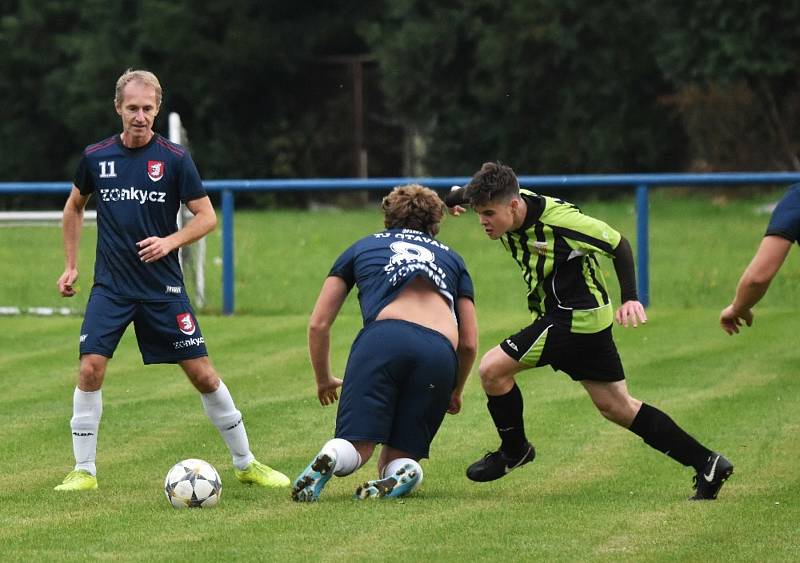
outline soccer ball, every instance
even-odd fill
[[[164,486],[166,497],[174,508],[208,508],[217,504],[221,494],[221,480],[215,468],[207,462],[199,459],[186,459],[174,465],[167,474]]]

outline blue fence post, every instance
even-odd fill
[[[639,300],[645,308],[649,306],[649,209],[648,186],[644,184],[637,185],[636,194],[637,246],[637,262],[638,276],[637,289]]]
[[[234,311],[234,221],[234,199],[233,190],[225,188],[222,192],[222,213],[223,217],[222,236],[223,272],[222,271],[223,300],[222,311],[224,315],[232,315]]]

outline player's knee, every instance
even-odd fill
[[[95,358],[85,357],[80,361],[79,376],[79,382],[78,386],[81,390],[89,392],[97,390],[101,388],[103,382],[105,371],[105,361]]]
[[[181,364],[187,376],[195,388],[202,393],[211,393],[217,390],[221,381],[215,369],[207,362],[195,362],[191,363]]]
[[[617,400],[613,398],[605,398],[594,401],[595,405],[601,415],[612,422],[626,427],[632,419],[632,411],[627,401]]]
[[[485,389],[495,387],[502,384],[507,381],[513,375],[508,373],[495,361],[486,356],[481,360],[479,367],[479,373],[482,385]]]
[[[213,370],[209,372],[203,372],[191,380],[196,389],[202,393],[211,393],[217,390],[220,384],[220,380],[216,373]]]
[[[603,417],[615,423],[616,413],[613,403],[606,401],[595,401],[595,405],[597,409]]]

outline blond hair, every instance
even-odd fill
[[[435,235],[439,232],[439,227],[445,212],[445,205],[435,191],[417,184],[410,184],[396,187],[382,200],[381,207],[384,214],[384,224],[387,229],[396,228],[404,228],[416,230]]]
[[[133,81],[138,81],[154,88],[156,96],[156,109],[159,109],[162,101],[162,89],[158,79],[153,73],[145,70],[140,70],[128,69],[117,79],[114,102],[116,108],[121,106],[123,98],[123,90],[126,85]]]

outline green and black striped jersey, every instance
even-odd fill
[[[520,230],[507,232],[501,240],[521,269],[528,288],[528,307],[535,319],[546,315],[575,333],[594,333],[609,327],[613,321],[613,311],[604,277],[595,255],[599,252],[611,258],[622,236],[605,223],[584,214],[574,205],[556,198],[539,195],[527,190],[519,190],[527,206],[526,218]]]

